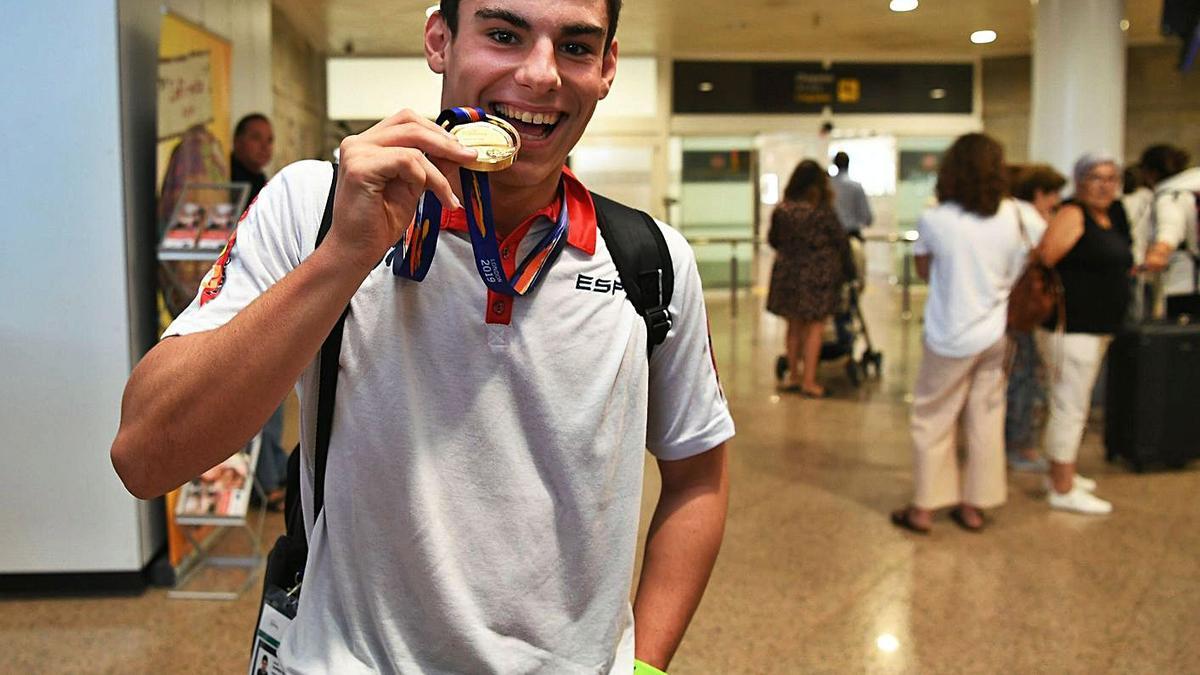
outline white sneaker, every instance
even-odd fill
[[[1073,487],[1091,493],[1096,490],[1097,484],[1095,480],[1076,474],[1074,478]],[[1052,481],[1048,475],[1043,478],[1044,489],[1049,493],[1054,491]]]
[[[1062,495],[1051,489],[1048,496],[1048,501],[1051,508],[1092,515],[1101,515],[1110,513],[1113,507],[1111,503],[1099,498],[1077,486],[1069,492]]]

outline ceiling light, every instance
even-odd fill
[[[971,42],[975,44],[986,44],[994,42],[997,38],[997,33],[992,30],[980,30],[972,33],[970,37]]]
[[[434,13],[438,12],[440,8],[440,4],[433,4],[425,9],[425,14],[426,18],[430,18]]]
[[[944,88],[933,88],[929,94],[930,98],[936,100],[940,100],[946,98],[947,93]]]
[[[914,10],[919,6],[919,0],[891,0],[889,7],[893,12],[906,12]]]
[[[705,93],[712,92],[715,88],[713,83],[709,81],[703,81],[698,84],[698,90]]]
[[[1120,29],[1123,31],[1128,31],[1131,25],[1129,19],[1122,19],[1120,22]]]

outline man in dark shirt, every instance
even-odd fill
[[[268,179],[263,171],[272,158],[274,139],[272,126],[268,118],[260,113],[252,113],[243,117],[236,125],[230,162],[231,172],[230,180],[236,182],[245,182],[250,184],[249,201],[253,201]]]

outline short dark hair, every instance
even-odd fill
[[[1159,144],[1147,148],[1143,153],[1140,160],[1140,165],[1143,172],[1149,171],[1156,175],[1157,179],[1161,180],[1175,175],[1186,169],[1190,160],[1189,154],[1186,150],[1167,144]]]
[[[971,133],[958,138],[944,154],[939,170],[936,188],[937,199],[942,203],[954,202],[966,211],[989,218],[997,212],[1001,201],[1008,191],[1009,184],[1008,171],[1005,165],[1003,146],[991,137],[981,133]]]
[[[832,192],[829,186],[828,174],[815,160],[807,159],[799,163],[793,172],[784,191],[784,201],[796,202],[803,200],[811,190],[815,188],[817,192],[816,206],[829,206],[832,201]]]
[[[839,174],[845,172],[848,168],[850,161],[848,154],[843,151],[839,151],[833,158],[833,163],[839,170]]]
[[[605,53],[607,53],[614,39],[622,6],[622,0],[605,0],[609,23],[604,48]],[[439,0],[439,11],[453,35],[457,33],[458,25],[458,14],[459,0]]]
[[[1011,177],[1013,197],[1032,203],[1038,191],[1045,193],[1059,193],[1067,183],[1066,178],[1051,166],[1047,164],[1035,164],[1018,167]]]
[[[247,131],[248,126],[255,121],[262,121],[270,124],[270,120],[264,114],[255,112],[248,114],[241,118],[236,125],[234,133],[234,138],[237,138]]]

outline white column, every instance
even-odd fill
[[[1070,178],[1075,160],[1086,151],[1104,151],[1122,159],[1124,143],[1126,50],[1125,35],[1120,26],[1125,6],[1124,0],[1036,0],[1033,56],[1031,125],[1029,161],[1050,163]]]
[[[6,161],[0,165],[0,201],[3,205],[0,248],[6,255],[0,271],[0,431],[0,575],[34,573],[137,573],[162,542],[161,505],[135,500],[123,487],[109,460],[109,448],[118,426],[122,393],[132,365],[156,339],[154,297],[144,283],[153,283],[156,74],[160,16],[156,4],[139,0],[42,0],[4,4],[6,39],[0,42],[0,63],[4,63],[4,95],[0,97],[0,142]]]

